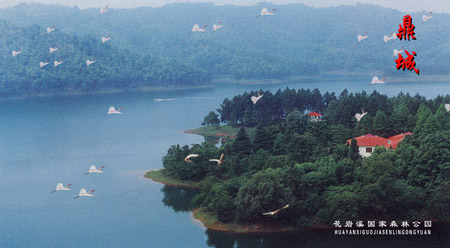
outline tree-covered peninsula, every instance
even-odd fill
[[[242,127],[234,139],[230,139],[219,148],[207,142],[190,146],[173,145],[163,159],[163,173],[166,177],[198,183],[202,189],[193,201],[201,210],[201,220],[216,219],[223,225],[260,226],[281,226],[294,228],[328,227],[336,220],[429,220],[450,221],[450,115],[444,106],[450,99],[449,95],[437,97],[429,100],[419,95],[400,94],[394,97],[388,97],[375,91],[369,95],[365,92],[353,94],[345,90],[337,96],[333,93],[322,94],[317,90],[287,89],[273,93],[267,91],[262,93],[263,97],[254,105],[249,98],[257,92],[246,93],[224,100],[218,111],[222,124],[244,127],[257,127],[252,137]],[[352,138],[370,133],[374,137],[385,137],[411,132],[394,148],[376,147],[369,157],[360,157],[358,143]],[[314,111],[324,114],[322,119],[312,120],[305,114]],[[288,205],[289,207],[272,216],[262,214]],[[362,108],[367,114],[360,122],[356,121],[355,113],[360,113]],[[223,164],[209,161],[218,158],[224,153]],[[190,154],[198,154],[189,163],[184,160]]]

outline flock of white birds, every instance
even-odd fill
[[[52,48],[52,45],[49,49],[50,54],[51,54],[59,50],[59,48],[55,44]],[[17,50],[13,50],[12,52],[12,56],[14,57],[22,53],[21,49],[19,47]],[[47,27],[46,31],[48,35],[49,34],[56,30],[55,25],[51,26],[53,27]],[[96,62],[94,58],[90,59],[86,59],[86,66],[90,66],[92,64]],[[110,34],[107,34],[107,36],[101,38],[101,42],[104,43],[110,40],[111,40]],[[50,63],[46,59],[45,61],[41,61],[39,64],[40,68],[43,68]],[[63,62],[60,58],[59,60],[55,60],[53,63],[54,67],[58,67],[59,65],[63,64]],[[109,10],[109,6],[104,7],[106,8],[100,9],[100,16],[101,16],[106,12]]]
[[[95,190],[96,189],[92,189],[88,192],[85,188],[81,188],[79,194],[73,199],[76,199],[84,196],[88,196],[92,197]],[[88,175],[94,173],[103,173],[102,169],[106,166],[101,166],[97,169],[96,165],[91,165],[88,171],[83,175]],[[50,192],[53,193],[59,191],[67,191],[71,189],[69,187],[73,184],[68,184],[65,186],[61,182],[56,185],[56,189]],[[107,115],[116,114],[122,114],[121,110],[124,108],[120,107],[117,111],[113,105],[108,110]],[[107,5],[106,7],[100,10],[100,16],[101,16],[110,9]],[[101,41],[104,43],[111,39],[109,33],[106,37],[102,37]],[[94,58],[86,60],[86,65],[89,66],[95,62]],[[55,26],[47,27],[47,34],[49,34],[55,30]],[[57,45],[49,48],[50,54],[58,50]],[[56,67],[63,63],[62,60],[56,61],[55,59],[54,63],[54,67]],[[48,64],[47,60],[44,62],[40,62],[40,67],[42,68]],[[18,51],[13,51],[12,54],[14,56],[19,55],[17,54],[21,53],[19,48]]]
[[[88,172],[84,173],[84,175],[87,175],[95,173],[103,173],[103,168],[105,168],[105,166],[100,166],[98,169],[95,165],[91,165],[89,168]],[[68,184],[64,187],[63,183],[59,182],[56,187],[55,190],[51,191],[51,193],[54,193],[58,191],[67,191],[71,190],[70,187],[73,184]],[[81,188],[80,192],[79,192],[78,196],[74,197],[74,199],[76,199],[85,196],[94,196],[93,193],[96,189],[91,189],[88,193],[85,188]],[[111,106],[108,110],[107,114],[109,115],[116,114],[122,114],[121,109],[122,111],[123,107],[121,107],[116,110],[114,106]]]
[[[197,32],[205,32],[208,25],[203,25],[201,28],[198,24],[194,24],[190,33]],[[267,15],[274,15],[273,12],[277,9],[273,9],[270,11],[268,11],[267,8],[263,8],[260,13],[257,17]],[[218,24],[213,24],[213,32],[218,30],[218,29],[222,28],[222,22],[218,22]],[[94,58],[90,59],[86,59],[86,66],[90,67],[89,66],[96,62]],[[100,17],[108,11],[109,11],[109,7],[108,5],[104,8],[100,9]],[[101,37],[101,42],[104,43],[110,40],[111,40],[110,34],[109,34],[105,37]],[[50,63],[46,59],[45,61],[41,61],[39,64],[40,68],[43,68]],[[22,53],[22,52],[19,47],[17,50],[12,51],[12,56],[14,57]],[[57,60],[53,61],[54,67],[58,67],[60,65],[64,62],[60,59],[61,60]],[[55,25],[46,29],[48,35],[49,34],[56,30]],[[50,54],[57,51],[58,50],[57,45],[53,45],[55,46],[49,48]]]
[[[95,165],[91,165],[88,172],[83,175],[87,175],[93,173],[103,173],[104,165],[97,169]],[[82,188],[79,193],[74,199],[85,196],[93,196],[94,189],[87,192],[85,188]],[[194,24],[190,33],[197,32],[205,32],[208,25],[203,25],[201,28],[198,24]],[[51,192],[53,193],[57,191],[67,191],[72,184],[67,184],[65,187],[62,183],[58,183],[55,190]],[[107,115],[116,114],[122,114],[123,106],[116,110],[114,106],[111,106],[108,111]],[[276,9],[270,11],[266,8],[263,8],[257,17],[264,16],[271,16]],[[289,203],[281,208],[267,213],[263,213],[263,215],[275,215],[280,211],[289,207]],[[209,159],[210,162],[215,162],[221,166],[224,162],[224,154],[222,153],[219,159]],[[397,38],[396,33],[391,33],[388,37],[386,34],[383,38],[385,43],[390,40],[394,40]],[[376,84],[385,83],[385,78],[379,79],[376,75],[372,79],[371,84]],[[254,105],[263,97],[258,91],[258,96],[251,96],[251,100]],[[190,154],[184,159],[186,163],[192,163],[191,158],[195,158],[199,156],[198,154]],[[362,113],[356,113],[355,117],[358,122],[367,114],[362,108]],[[365,31],[364,35],[357,35],[357,41],[360,42],[369,37]],[[213,32],[223,27],[222,26],[222,21],[217,24],[213,24]],[[424,23],[432,17],[432,12],[429,12],[429,15],[423,15],[422,19]],[[100,9],[100,17],[109,10],[109,5],[104,8]],[[94,58],[86,60],[86,67],[96,62]],[[104,43],[110,40],[110,33],[106,37],[102,37],[100,42]],[[404,51],[402,46],[401,50],[393,49],[394,56],[396,56]],[[57,45],[49,48],[50,54],[58,50]],[[55,26],[47,27],[47,33],[49,34],[55,30]],[[21,52],[20,48],[16,51],[12,51],[12,56],[18,56]],[[54,60],[54,67],[56,67],[63,63],[61,60],[58,61]],[[48,64],[47,60],[44,62],[40,62],[40,67],[42,68]],[[445,104],[446,112],[450,111],[450,104]]]
[[[51,193],[54,193],[58,191],[67,191],[71,190],[70,187],[73,184],[68,184],[65,186],[64,187],[63,183],[59,182],[56,187],[55,190],[51,191]],[[81,188],[81,189],[78,195],[75,197],[73,198],[76,199],[85,196],[95,196],[92,194],[95,190],[96,189],[91,189],[88,193],[85,188]],[[86,175],[93,173],[103,173],[102,169],[106,166],[101,166],[98,170],[95,165],[91,165],[87,173],[83,174]]]

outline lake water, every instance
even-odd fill
[[[162,168],[161,159],[171,144],[189,144],[202,142],[203,138],[195,135],[183,134],[182,130],[198,127],[207,113],[218,108],[225,97],[231,97],[246,90],[268,89],[274,92],[279,88],[318,88],[322,91],[334,91],[338,94],[345,88],[352,92],[377,90],[390,96],[401,92],[420,93],[428,97],[450,93],[450,82],[406,82],[381,85],[369,85],[371,76],[335,76],[330,75],[315,79],[301,80],[298,84],[260,85],[223,85],[212,89],[111,94],[0,100],[1,112],[0,121],[0,247],[218,247],[402,247],[450,246],[450,232],[448,226],[437,229],[432,237],[346,237],[334,236],[331,231],[268,235],[244,235],[230,234],[207,230],[190,216],[190,200],[196,192],[163,186],[142,177],[146,170]],[[91,164],[106,166],[103,174],[83,175]],[[58,182],[72,183],[72,191],[50,193]],[[96,189],[95,196],[73,199],[82,187],[88,189]],[[106,112],[111,105],[125,107],[123,115],[106,116]],[[154,101],[154,99],[172,99],[165,101]]]

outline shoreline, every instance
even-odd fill
[[[203,227],[213,230],[222,232],[244,234],[266,234],[289,233],[294,233],[303,231],[307,230],[298,229],[292,226],[274,225],[250,224],[238,224],[233,222],[229,223],[223,223],[217,220],[215,216],[200,208],[192,209],[191,215],[193,219],[199,221]],[[212,219],[213,223],[209,223]]]
[[[22,99],[31,98],[41,98],[52,97],[71,96],[95,95],[116,94],[127,92],[148,92],[171,91],[197,89],[207,89],[216,87],[218,85],[225,85],[229,84],[233,85],[274,85],[292,82],[298,80],[313,79],[317,79],[323,76],[338,75],[336,76],[349,75],[365,75],[370,76],[376,74],[381,74],[381,72],[376,73],[368,72],[331,71],[333,72],[323,72],[316,75],[293,76],[283,79],[245,79],[221,78],[213,79],[205,84],[193,86],[173,86],[169,87],[157,86],[145,86],[133,89],[116,89],[112,88],[93,91],[66,91],[54,93],[33,93],[21,95],[0,96],[0,100]],[[418,82],[421,81],[446,82],[450,82],[450,75],[423,75],[419,77],[411,76],[388,76],[386,83]]]
[[[225,85],[229,84],[240,85],[274,85],[281,84],[298,80],[312,79],[316,79],[321,77],[321,73],[316,75],[298,76],[294,76],[286,78],[280,79],[244,79],[224,78],[220,78],[211,80],[211,83],[214,84]]]
[[[295,226],[291,226],[279,224],[241,224],[233,222],[225,223],[220,222],[215,215],[208,212],[201,208],[196,208],[189,212],[192,218],[192,219],[205,228],[217,231],[229,233],[244,234],[254,235],[261,234],[297,233],[304,232],[312,232],[332,230],[335,229],[331,226],[321,225],[315,225],[299,228]],[[191,188],[202,189],[197,183],[183,181],[163,176],[162,180],[156,176],[162,173],[163,168],[158,170],[147,171],[143,177],[164,185],[183,188]],[[444,221],[433,220],[433,223],[448,223]]]
[[[292,233],[305,231],[324,230],[331,229],[328,227],[322,227],[318,226],[301,229],[294,227],[296,226],[274,225],[252,224],[240,224],[233,222],[227,223],[223,223],[217,220],[217,218],[212,214],[200,208],[196,208],[191,211],[191,217],[205,228],[217,231],[232,233],[249,234],[263,234],[286,233]],[[197,183],[183,181],[167,177],[162,175],[164,169],[155,170],[147,171],[143,177],[158,183],[168,186],[184,188],[191,188],[202,189]]]
[[[198,183],[189,181],[185,181],[172,178],[164,176],[163,173],[163,169],[159,169],[157,170],[153,170],[147,171],[143,177],[158,183],[160,183],[167,186],[178,187],[190,188],[201,189],[201,188]]]
[[[204,89],[213,88],[215,85],[199,85],[197,86],[190,86],[168,87],[141,87],[134,89],[106,89],[95,91],[69,91],[54,93],[40,93],[20,95],[6,96],[1,96],[0,100],[12,100],[32,98],[42,98],[55,97],[74,96],[97,95],[101,95],[118,94],[128,92],[157,92],[170,91],[183,90]]]
[[[207,137],[226,138],[235,138],[237,134],[239,131],[240,127],[233,127],[229,125],[222,125],[220,126],[206,126],[195,128],[188,129],[183,131],[182,132],[186,134],[192,134],[199,135]],[[256,129],[256,127],[244,127],[244,128],[249,136],[253,136]]]

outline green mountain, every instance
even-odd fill
[[[450,69],[443,63],[450,54],[449,34],[445,31],[450,28],[450,16],[446,14],[434,14],[432,19],[423,24],[421,19],[422,13],[403,13],[399,11],[369,4],[323,8],[313,8],[300,4],[278,5],[263,3],[252,6],[216,6],[210,3],[178,3],[156,8],[146,7],[131,9],[112,9],[99,18],[99,9],[80,9],[55,5],[21,4],[14,7],[0,10],[0,19],[4,19],[18,25],[28,25],[36,23],[46,27],[56,24],[59,31],[79,35],[87,35],[98,38],[109,33],[112,38],[111,43],[139,53],[151,53],[205,69],[215,77],[231,76],[237,78],[282,78],[297,75],[312,74],[337,70],[355,72],[382,71],[389,76],[408,76],[412,72],[400,72],[395,69],[393,49],[400,50],[401,46],[410,51],[414,50],[418,54],[416,61],[422,75],[439,74],[450,74]],[[396,31],[405,14],[410,14],[416,27],[416,41],[402,41],[396,40],[383,43],[383,36]],[[274,16],[257,17],[262,7],[277,8]],[[208,25],[206,32],[188,34],[193,24]],[[358,44],[356,36],[367,31],[369,38]],[[223,21],[223,28],[212,33],[212,24]]]
[[[139,87],[167,87],[177,85],[195,85],[209,80],[208,74],[205,70],[175,62],[169,59],[161,58],[150,53],[140,54],[124,49],[120,49],[108,43],[102,43],[100,39],[95,39],[88,37],[81,38],[77,36],[65,34],[57,30],[47,34],[46,29],[36,24],[24,27],[16,27],[4,21],[0,21],[0,87],[0,96],[9,96],[45,93],[58,93],[68,91],[96,91],[108,89],[131,89]],[[62,60],[63,64],[56,67],[52,64],[56,60]],[[12,57],[12,51],[20,48],[21,53]],[[57,45],[58,50],[50,54],[49,48]],[[88,67],[85,62],[89,59],[97,61]],[[41,68],[39,63],[47,60],[49,64]]]

